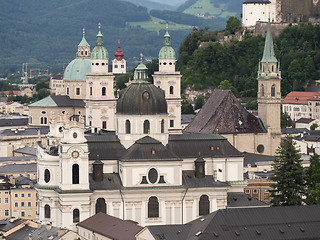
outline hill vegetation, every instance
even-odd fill
[[[258,62],[262,57],[264,45],[264,38],[260,36],[252,36],[248,33],[242,41],[233,40],[230,44],[223,45],[215,41],[217,38],[217,32],[206,29],[193,29],[192,33],[187,36],[181,44],[179,50],[179,57],[177,67],[181,72],[183,76],[182,87],[184,88],[189,85],[196,89],[204,89],[208,87],[218,87],[223,81],[223,85],[231,85],[236,89],[235,93],[240,97],[256,97],[257,89],[257,78]],[[284,95],[293,90],[303,90],[303,86],[307,83],[311,83],[320,78],[320,26],[309,24],[294,26],[290,26],[281,33],[280,36],[274,39],[276,56],[280,63],[280,67],[282,75],[282,94]]]

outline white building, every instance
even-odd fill
[[[242,13],[242,26],[245,27],[250,27],[255,26],[257,21],[268,22],[269,17],[271,22],[276,22],[276,0],[248,0],[243,2]]]

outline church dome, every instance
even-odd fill
[[[99,31],[97,35],[97,38],[96,45],[92,51],[91,55],[91,59],[108,59],[108,52],[104,46],[103,43],[103,36],[100,30],[101,26],[99,24]]]
[[[86,74],[91,72],[91,60],[89,59],[81,58],[77,58],[75,59],[69,63],[65,70],[63,77],[63,80],[85,80],[85,76]]]
[[[114,55],[117,60],[120,61],[123,59],[124,55],[124,54],[120,48],[120,41],[118,44],[118,49],[115,53]]]
[[[131,84],[125,89],[121,91],[117,104],[117,113],[124,114],[143,115],[167,114],[167,103],[165,97],[164,91],[157,87],[153,84],[148,82],[137,82]]]
[[[159,54],[159,59],[175,59],[175,52],[173,48],[171,47],[171,43],[170,36],[168,32],[168,26],[166,29],[166,32],[164,36],[164,46],[160,49]]]

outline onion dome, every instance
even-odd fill
[[[83,31],[83,37],[81,41],[78,46],[78,51],[76,55],[76,58],[69,63],[64,71],[63,80],[85,80],[85,76],[86,74],[91,72],[91,61],[89,55],[82,55],[78,53],[81,52],[81,49],[86,49],[90,54],[90,46],[86,40],[85,38],[84,29]]]
[[[96,45],[92,51],[91,55],[91,59],[108,59],[108,52],[104,46],[103,43],[103,36],[100,30],[101,29],[101,25],[99,22],[99,31],[97,35]]]
[[[175,52],[173,48],[171,47],[171,43],[170,36],[168,32],[168,26],[167,24],[166,31],[166,32],[164,36],[164,45],[159,52],[159,59],[175,59]]]
[[[114,55],[117,60],[120,61],[123,59],[124,55],[125,54],[121,51],[120,46],[120,39],[118,42],[118,49],[115,53]]]
[[[120,92],[118,101],[117,102],[117,114],[143,115],[167,114],[167,103],[165,99],[165,94],[162,89],[158,88],[153,84],[146,81],[146,72],[147,68],[142,62],[136,67],[134,77],[136,81]]]

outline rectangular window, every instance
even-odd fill
[[[67,88],[66,91],[67,93],[65,94],[69,95],[69,88]]]
[[[21,217],[25,217],[25,211],[21,211]]]
[[[124,68],[124,65],[121,65],[121,68]]]
[[[23,194],[22,192],[21,197],[24,198],[25,196],[24,192]]]
[[[107,123],[108,122],[104,121],[102,123],[102,129],[106,129],[107,127]]]
[[[27,212],[28,217],[31,217],[32,216],[32,212],[33,211],[29,210]]]
[[[0,200],[0,205],[2,201],[1,202],[1,197]]]
[[[5,202],[6,204],[9,203],[9,199],[7,198],[5,198]]]
[[[21,207],[24,207],[25,205],[25,203],[23,202],[21,202]]]
[[[19,197],[18,196],[17,192],[15,195],[14,193],[15,198]]]
[[[28,202],[28,207],[31,207],[31,202]]]
[[[28,193],[28,197],[31,197],[31,193]]]
[[[5,211],[5,216],[9,216],[9,210],[7,208]]]
[[[80,88],[76,88],[76,95],[80,95]]]
[[[115,65],[115,68],[118,68],[118,65]]]
[[[18,207],[18,202],[15,202],[15,207]]]
[[[9,192],[5,192],[5,194],[9,194]]]
[[[257,193],[257,190],[255,189],[254,188],[253,193]]]
[[[251,190],[247,189],[246,188],[245,193],[250,193],[250,191]]]
[[[170,127],[174,127],[174,120],[170,120]]]

